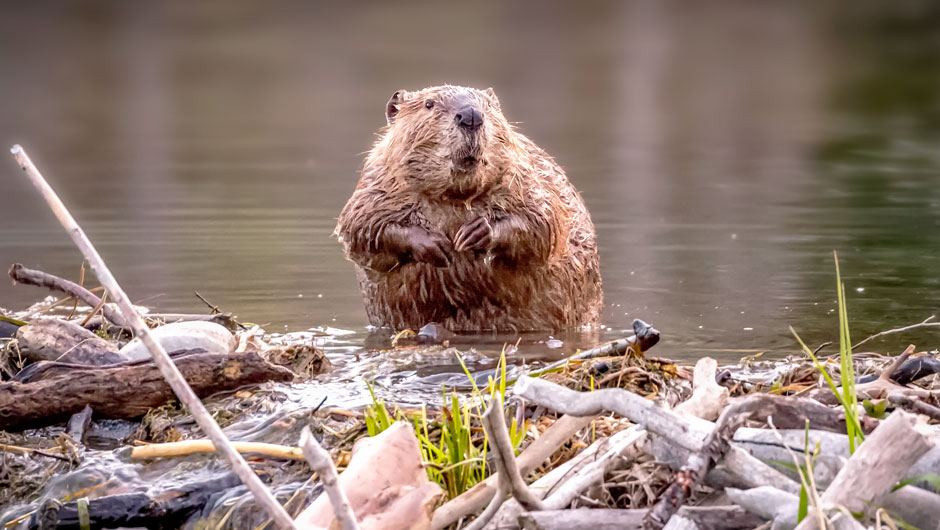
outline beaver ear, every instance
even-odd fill
[[[489,87],[483,91],[490,100],[492,104],[498,108],[500,104],[498,99],[493,88]]]
[[[386,108],[386,114],[387,122],[390,126],[400,109],[400,105],[405,99],[407,92],[403,90],[399,90],[393,94],[387,103]]]

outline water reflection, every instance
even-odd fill
[[[659,354],[690,358],[706,353],[729,359],[754,351],[782,352],[794,347],[786,325],[795,324],[812,343],[832,338],[835,329],[832,249],[840,250],[855,335],[919,321],[940,309],[938,161],[940,48],[936,34],[938,8],[929,3],[874,4],[847,11],[808,3],[530,2],[356,7],[334,4],[72,3],[26,4],[0,22],[0,101],[0,144],[23,143],[60,192],[134,298],[165,310],[202,311],[193,289],[245,319],[295,331],[324,324],[356,331],[356,341],[365,337],[365,319],[352,267],[330,235],[335,217],[354,186],[361,157],[383,120],[383,103],[394,90],[448,82],[496,88],[508,117],[557,158],[584,194],[598,229],[606,291],[605,336],[622,335],[636,316],[663,330]],[[16,262],[75,278],[81,258],[10,162],[0,198],[0,264]],[[18,308],[39,298],[36,289],[0,283],[0,306]],[[574,337],[559,352],[539,345],[544,337],[528,341],[529,351],[557,356],[580,345]],[[877,347],[895,348],[909,340],[935,348],[936,336],[915,334]],[[498,352],[501,338],[488,338],[481,348]]]

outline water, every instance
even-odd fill
[[[808,4],[597,2],[582,4],[532,2],[347,6],[307,3],[262,5],[63,2],[25,4],[0,19],[0,146],[21,142],[64,199],[134,299],[162,311],[204,311],[194,289],[229,312],[278,332],[326,326],[353,331],[347,351],[361,352],[367,329],[354,272],[331,233],[337,214],[355,185],[359,165],[383,120],[384,103],[395,90],[448,82],[496,89],[507,117],[557,159],[584,196],[597,226],[606,294],[603,337],[623,336],[634,318],[644,318],[664,332],[658,354],[689,360],[706,354],[729,360],[762,350],[779,356],[796,348],[786,326],[794,325],[811,344],[836,337],[833,249],[840,252],[854,338],[919,321],[940,310],[940,49],[937,6],[913,2],[846,9]],[[18,263],[76,279],[82,258],[12,163],[0,162],[0,264]],[[35,288],[0,282],[0,306],[17,310],[44,295]],[[519,349],[554,357],[599,339],[568,338],[559,350],[548,350],[537,336]],[[937,334],[923,331],[873,346],[895,352],[911,341],[936,349]],[[504,340],[488,338],[480,347],[496,352]]]

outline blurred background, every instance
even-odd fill
[[[447,83],[495,89],[508,119],[555,157],[584,196],[597,226],[606,294],[605,335],[619,337],[637,316],[651,322],[665,334],[657,353],[686,359],[706,354],[732,360],[749,353],[794,351],[791,324],[811,343],[837,338],[833,249],[840,253],[853,338],[920,321],[940,308],[940,3],[902,2],[558,2],[540,1],[431,3],[27,2],[5,11],[0,27],[0,146],[21,143],[79,220],[134,300],[165,311],[205,311],[194,289],[226,310],[276,331],[329,326],[363,334],[367,324],[352,266],[331,234],[337,214],[355,186],[362,159],[384,122],[384,104],[394,91]],[[0,268],[15,262],[77,280],[82,257],[10,159],[0,162]],[[18,310],[46,295],[36,288],[0,282],[0,307]],[[896,351],[909,342],[935,349],[938,335],[923,331],[872,347]]]

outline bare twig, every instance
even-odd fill
[[[319,474],[324,489],[331,502],[334,514],[342,530],[358,530],[358,525],[348,498],[338,483],[338,476],[329,452],[322,448],[316,440],[308,427],[304,427],[299,444],[305,457],[313,470]]]
[[[924,327],[940,327],[940,322],[931,322],[935,317],[933,314],[921,322],[903,327],[879,332],[864,339],[852,346],[852,351],[861,345],[882,336],[890,334],[902,332]]]
[[[464,530],[482,530],[494,517],[504,503],[511,489],[510,482],[506,477],[500,474],[497,478],[498,482],[495,494],[486,506],[483,512],[464,528]]]
[[[872,513],[880,503],[881,499],[904,475],[911,466],[930,449],[931,443],[916,427],[914,417],[902,411],[896,411],[859,446],[859,447],[820,498],[823,509],[829,506],[842,506],[855,513]],[[817,520],[806,518],[797,528],[803,530],[818,527]]]
[[[567,414],[582,416],[594,416],[606,410],[620,414],[643,426],[652,433],[687,451],[699,451],[707,432],[701,432],[701,423],[711,424],[699,419],[694,423],[688,418],[666,409],[642,397],[622,389],[603,389],[590,392],[578,392],[537,378],[523,377],[518,380],[513,390],[516,394],[536,403]],[[732,446],[722,461],[737,482],[750,486],[773,485],[786,490],[794,489],[798,491],[799,487],[779,472],[761,462],[740,448]]]
[[[212,315],[217,314],[221,312],[218,306],[211,303],[202,295],[197,291],[194,290],[194,295],[207,305],[210,309]]]
[[[79,278],[78,285],[84,287],[84,283],[85,273],[86,272],[84,260],[83,260],[80,267],[80,273]],[[77,309],[78,305],[78,299],[73,297],[74,301],[73,306],[70,312],[66,319],[70,321],[74,315]]]
[[[660,530],[687,500],[693,489],[705,476],[709,469],[723,457],[730,447],[730,439],[736,430],[752,413],[752,406],[760,407],[761,403],[754,403],[748,397],[735,401],[722,412],[715,425],[702,444],[701,449],[690,456],[687,462],[676,474],[675,479],[661,496],[655,505],[649,511],[644,521],[644,529]]]
[[[660,338],[659,331],[642,320],[636,319],[633,323],[634,335],[626,338],[616,340],[594,348],[580,352],[574,355],[533,371],[528,375],[535,376],[550,372],[573,361],[583,360],[600,357],[625,355],[630,348],[637,348],[641,351],[645,351],[657,344]]]
[[[27,454],[32,454],[60,460],[67,462],[71,462],[69,458],[61,455],[55,455],[39,449],[23,447],[0,443],[0,451],[11,452],[17,452]]]
[[[502,404],[502,395],[496,391],[481,419],[493,447],[498,473],[508,479],[512,495],[527,511],[535,511],[543,509],[541,501],[530,492],[516,464],[514,452],[505,421]]]
[[[912,344],[907,347],[905,351],[900,355],[879,375],[879,379],[888,381],[892,380],[892,377],[915,350],[915,345]]]
[[[527,474],[545,461],[563,444],[583,428],[591,424],[592,418],[588,417],[563,416],[559,419],[521,453],[516,460],[520,473]],[[432,519],[431,530],[440,530],[449,526],[466,516],[482,509],[497,495],[499,475],[492,475],[482,482],[435,510]],[[508,493],[508,489],[502,493],[503,498]]]
[[[68,280],[41,271],[29,269],[18,263],[14,263],[9,270],[9,275],[15,282],[43,287],[67,294],[80,300],[90,307],[96,307],[100,302],[100,298],[81,286]],[[106,304],[102,309],[103,315],[113,324],[119,327],[129,327],[122,315]],[[27,164],[33,165],[25,155],[25,152],[21,151]],[[71,218],[66,209],[65,213]],[[85,237],[83,231],[80,236]],[[49,192],[54,193],[50,187]],[[73,239],[78,236],[73,234]],[[37,170],[36,174],[41,178]]]
[[[97,312],[103,308],[106,303],[108,295],[107,290],[104,290],[102,294],[101,298],[99,302],[92,310],[82,321],[79,325],[84,327]]]
[[[187,406],[197,423],[229,462],[236,474],[280,527],[291,529],[295,527],[291,518],[231,444],[219,426],[187,383],[164,349],[151,335],[147,326],[134,309],[130,300],[84,232],[20,146],[16,145],[10,150],[17,162],[46,201],[57,218],[86,258],[101,283],[117,302],[122,314],[115,323],[122,326],[129,325],[147,347],[160,371],[182,403]]]

